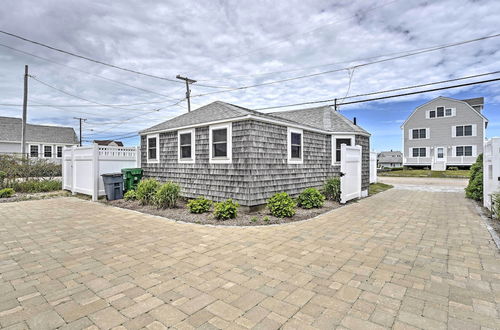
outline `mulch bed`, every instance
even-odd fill
[[[113,201],[102,201],[106,204],[117,207],[133,210],[140,212],[164,217],[172,220],[192,223],[229,226],[253,226],[288,223],[303,220],[309,219],[337,208],[343,205],[336,202],[327,200],[322,208],[314,209],[304,209],[297,207],[295,216],[288,218],[278,218],[270,215],[267,208],[261,211],[251,212],[247,212],[241,208],[238,211],[238,215],[236,219],[220,220],[214,218],[212,212],[201,214],[196,214],[190,213],[186,206],[187,201],[183,200],[178,202],[177,208],[171,209],[158,209],[154,206],[141,205],[139,201],[126,201],[122,199]],[[268,221],[263,220],[268,217]]]

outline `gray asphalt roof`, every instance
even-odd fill
[[[461,100],[467,103],[472,106],[483,105],[484,105],[484,97],[479,97],[475,98]]]
[[[369,133],[360,127],[355,125],[348,119],[337,112],[332,111],[330,107],[326,106],[322,107],[289,111],[269,113],[263,113],[220,101],[216,101],[189,112],[181,115],[141,131],[140,134],[171,129],[200,124],[207,122],[223,120],[241,117],[247,115],[251,115],[267,119],[272,119],[311,127],[312,128],[335,132],[348,132],[369,134]]]
[[[26,142],[33,142],[57,143],[72,144],[76,144],[78,140],[74,130],[72,127],[55,126],[44,125],[26,124]],[[21,141],[22,129],[22,121],[20,118],[8,117],[0,117],[0,141],[19,142]]]
[[[399,151],[383,151],[385,152],[380,152],[377,156],[379,163],[395,163],[402,162],[402,153]]]

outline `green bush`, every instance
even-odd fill
[[[141,181],[140,181],[137,187],[136,194],[137,199],[144,205],[148,204],[152,204],[154,203],[154,199],[156,192],[160,186],[160,183],[154,179],[145,179]]]
[[[492,194],[492,207],[491,205],[493,215],[496,219],[500,219],[500,193],[497,192],[497,193]]]
[[[295,213],[296,202],[285,192],[281,193],[276,193],[268,200],[267,205],[272,215],[281,218],[288,217],[292,217]]]
[[[137,194],[135,190],[128,190],[124,195],[124,199],[128,201],[132,200],[136,200],[137,198]]]
[[[298,196],[297,200],[297,204],[301,207],[305,209],[317,208],[321,208],[322,207],[324,203],[325,197],[318,189],[314,188],[307,188]]]
[[[6,198],[10,197],[15,193],[14,189],[10,188],[5,188],[0,190],[0,198]]]
[[[204,213],[209,211],[212,205],[212,201],[209,200],[204,197],[200,196],[200,197],[191,200],[187,203],[187,207],[188,207],[191,213],[199,214]]]
[[[448,170],[453,171],[458,171],[459,170],[458,167],[452,166],[448,167]]]
[[[15,181],[9,183],[9,187],[13,188],[16,191],[22,193],[32,193],[47,192],[60,190],[62,189],[62,185],[61,181],[55,180],[30,180],[26,181]]]
[[[333,200],[339,202],[340,202],[341,194],[340,183],[340,179],[339,177],[335,177],[327,180],[324,185],[324,189],[323,187],[325,197],[329,199],[329,200]]]
[[[229,199],[223,202],[215,203],[214,210],[214,217],[220,220],[223,220],[236,218],[239,205],[238,203],[232,201],[232,199]]]
[[[20,180],[17,179],[23,179],[27,181],[32,178],[39,178],[44,177],[50,179],[54,177],[61,176],[61,165],[51,162],[46,159],[28,158],[23,159],[20,157],[8,155],[0,155],[0,179],[0,185],[6,186]]]
[[[476,162],[471,166],[470,171],[470,176],[468,185],[465,189],[466,197],[479,201],[483,201],[483,156],[481,153],[477,158]]]
[[[155,194],[155,201],[156,205],[160,208],[176,208],[176,203],[179,197],[180,191],[180,186],[173,182],[167,182],[160,186],[157,190]]]

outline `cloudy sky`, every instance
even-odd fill
[[[347,68],[360,64],[431,47],[473,39],[500,33],[500,2],[496,0],[446,0],[324,1],[320,0],[298,1],[97,1],[3,0],[0,12],[0,29],[55,47],[115,65],[174,80],[177,73],[198,80],[192,87],[194,109],[217,99],[250,108],[259,108],[335,98],[450,79],[500,70],[500,37],[347,70]],[[25,63],[35,78],[29,80],[29,123],[70,125],[77,128],[75,117],[87,118],[84,128],[84,139],[124,137],[186,111],[185,88],[182,83],[133,74],[59,53],[0,33],[0,115],[20,117],[22,110],[23,76]],[[500,82],[342,107],[341,112],[349,118],[357,117],[358,123],[372,133],[372,149],[401,149],[400,125],[415,107],[439,95],[461,98],[484,96],[486,101],[484,114],[490,119],[488,137],[500,135]],[[247,86],[334,70],[327,74],[240,90],[227,91],[228,88]],[[139,142],[135,136],[123,140],[130,146]],[[469,81],[496,78],[500,75],[490,75]]]

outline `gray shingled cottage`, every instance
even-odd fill
[[[219,101],[217,101],[141,131],[141,161],[145,177],[152,177],[162,181],[173,181],[180,184],[183,196],[191,198],[203,196],[216,201],[231,198],[245,206],[255,206],[263,204],[275,193],[284,191],[295,196],[307,187],[321,187],[327,178],[340,175],[340,144],[362,145],[362,189],[366,194],[369,183],[369,144],[370,134],[328,106],[298,110],[270,113],[263,113]]]

